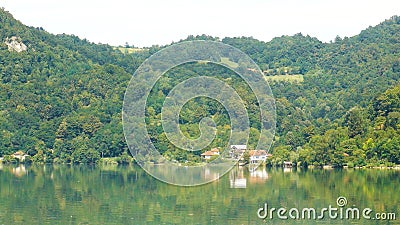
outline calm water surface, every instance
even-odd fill
[[[252,173],[245,169],[236,168],[217,181],[210,184],[194,187],[181,187],[165,184],[149,176],[139,166],[58,166],[44,165],[36,166],[0,165],[0,224],[317,224],[400,224],[400,171],[387,170],[310,170],[259,169]],[[276,213],[272,219],[261,220],[257,215],[258,209],[268,203],[269,207],[281,208],[280,207],[301,209],[311,207],[319,210],[330,205],[337,207],[336,199],[343,195],[347,200],[347,207],[370,208],[377,212],[395,212],[397,220],[385,221],[369,220],[331,220],[279,220]]]

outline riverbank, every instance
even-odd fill
[[[384,165],[376,165],[354,166],[348,166],[336,167],[329,165],[320,166],[308,165],[309,166],[294,165],[290,167],[286,167],[283,165],[276,166],[264,163],[259,166],[267,168],[277,168],[294,169],[292,168],[301,169],[305,168],[310,169],[321,169],[325,170],[342,169],[371,169],[400,170],[400,165],[392,165],[388,166]],[[123,157],[111,157],[101,158],[95,163],[89,163],[95,165],[129,165],[136,164],[135,160],[131,156]],[[18,159],[12,160],[8,159],[4,160],[4,157],[0,157],[0,164],[16,164],[14,165],[22,164],[26,165],[33,164],[53,164],[57,165],[61,164],[70,165],[77,164],[75,165],[84,164],[86,163],[61,162],[57,161],[51,162],[35,162],[31,160],[19,161]],[[177,161],[176,165],[184,167],[197,166],[202,166],[206,165],[206,162],[194,163],[196,162],[188,162],[178,163]],[[247,167],[248,164],[243,165],[237,164],[240,166]],[[162,163],[157,164],[155,162],[154,165],[162,165]]]
[[[306,168],[311,169],[323,169],[327,170],[340,168],[341,169],[389,169],[400,170],[400,165],[390,166],[351,166],[353,167],[346,166],[340,167],[326,166],[318,167],[311,165]]]

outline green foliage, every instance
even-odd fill
[[[243,155],[243,160],[245,164],[251,163],[250,162],[250,155],[248,151],[246,151]]]
[[[141,52],[133,56],[123,54],[107,45],[97,45],[81,39],[75,36],[63,35],[54,36],[42,30],[24,26],[7,12],[0,10],[0,103],[0,155],[9,155],[22,148],[33,156],[32,161],[41,163],[52,162],[55,157],[60,162],[90,162],[97,161],[99,152],[89,146],[102,147],[101,156],[117,156],[126,149],[122,131],[122,125],[116,121],[120,120],[120,115],[124,91],[131,74],[146,56],[147,52]],[[27,51],[19,52],[9,51],[4,43],[5,38],[17,35],[27,47]],[[85,149],[76,147],[86,142],[89,147]]]
[[[133,158],[127,153],[129,152],[124,151],[126,152],[123,152],[119,157],[118,156],[116,160],[118,164],[120,164],[124,165],[129,164],[133,162]]]
[[[32,162],[37,163],[44,163],[45,161],[45,154],[44,156],[43,150],[39,150],[32,158]]]
[[[278,146],[274,148],[272,153],[273,155],[269,160],[269,164],[275,166],[282,166],[284,162],[285,161],[289,161],[290,155],[290,146],[281,145],[283,146]]]
[[[97,163],[99,161],[100,157],[98,152],[91,148],[79,148],[72,153],[72,162],[74,163],[93,164]]]
[[[333,43],[323,43],[315,38],[300,34],[278,37],[269,42],[262,42],[252,38],[224,38],[222,42],[236,47],[248,54],[260,67],[271,82],[271,87],[276,99],[277,115],[277,131],[272,151],[274,155],[267,163],[280,166],[283,161],[299,162],[302,166],[311,165],[356,166],[400,164],[400,82],[400,18],[395,16],[374,27],[370,27],[353,37],[336,38]],[[121,164],[132,162],[124,139],[121,118],[121,110],[125,89],[136,68],[149,56],[164,47],[155,46],[127,54],[112,46],[95,44],[71,35],[52,35],[40,28],[26,27],[7,12],[0,9],[0,156],[4,156],[6,162],[15,160],[10,155],[21,149],[30,154],[32,162],[41,163],[57,162],[68,163],[95,163],[104,157],[116,157]],[[166,159],[182,162],[201,162],[200,152],[189,153],[177,148],[170,143],[162,129],[161,110],[164,100],[173,87],[187,78],[206,75],[220,79],[235,89],[244,102],[249,115],[250,127],[249,148],[255,148],[258,140],[260,127],[257,99],[249,88],[238,75],[220,65],[188,63],[172,69],[161,78],[152,89],[146,105],[146,122],[150,137],[155,146]],[[205,117],[213,118],[217,127],[217,137],[207,148],[226,146],[230,133],[230,118],[224,107],[216,101],[205,98],[196,98],[188,102],[181,110],[180,127],[186,137],[195,138],[199,136],[198,122]],[[3,40],[16,35],[27,47],[27,51],[19,52],[9,51]],[[218,37],[202,36],[190,36],[185,40],[208,40],[219,41]],[[224,63],[232,63],[228,58],[223,58]]]
[[[25,164],[31,164],[33,161],[31,156],[26,156],[23,162]]]
[[[4,155],[3,158],[2,162],[7,164],[8,163],[17,163],[19,162],[18,159],[13,157],[14,156],[8,155]]]
[[[366,128],[368,124],[366,120],[366,116],[364,115],[363,114],[363,110],[357,107],[350,109],[346,114],[344,118],[344,122],[345,124],[348,128],[349,137],[353,138],[357,135],[363,135],[366,130]]]

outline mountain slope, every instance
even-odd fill
[[[125,86],[131,77],[126,71],[133,71],[134,60],[126,69],[114,64],[118,63],[123,65],[125,60],[130,60],[118,51],[114,51],[110,46],[93,44],[73,36],[62,35],[54,36],[40,29],[25,26],[14,19],[8,12],[0,11],[0,40],[15,36],[27,46],[27,50],[19,53],[9,49],[3,41],[0,46],[0,70],[1,78],[0,99],[2,103],[0,107],[1,116],[0,131],[2,132],[0,144],[0,155],[10,154],[18,150],[23,150],[32,156],[41,151],[48,155],[50,160],[54,157],[62,157],[62,152],[71,153],[76,150],[77,146],[62,147],[77,138],[76,142],[85,142],[87,149],[102,146],[105,156],[115,156],[126,150],[120,119],[120,114]],[[71,134],[67,137],[63,134],[65,127]],[[102,135],[113,130],[113,135]],[[92,141],[79,141],[79,139],[89,139]],[[107,144],[99,143],[95,140],[101,140]]]
[[[127,151],[122,131],[121,110],[124,92],[131,75],[140,64],[151,54],[162,48],[155,46],[143,51],[125,55],[111,46],[91,43],[72,35],[52,35],[40,28],[27,27],[15,19],[6,11],[0,9],[0,157],[23,149],[37,161],[86,162],[96,162],[100,156],[109,157],[118,156]],[[378,126],[376,121],[390,121],[380,133],[398,134],[398,120],[394,120],[396,108],[386,115],[371,117],[365,115],[373,114],[377,99],[387,90],[398,84],[400,77],[400,18],[395,16],[374,27],[370,27],[354,37],[338,38],[332,43],[323,43],[317,39],[300,34],[278,37],[269,42],[264,42],[251,38],[224,38],[222,42],[235,46],[249,55],[269,77],[290,77],[294,75],[303,78],[298,82],[282,79],[272,79],[270,84],[276,98],[278,119],[273,164],[278,164],[284,160],[302,161],[308,164],[337,164],[356,163],[353,159],[360,155],[364,164],[368,162],[380,163],[384,162],[399,163],[392,153],[384,157],[374,158],[372,153],[364,154],[374,133],[368,129]],[[225,123],[227,118],[222,108],[212,109],[215,103],[201,101],[192,103],[195,110],[185,109],[183,129],[185,133],[196,136],[198,127],[192,124],[200,119],[192,117],[212,115]],[[172,87],[173,83],[190,74],[197,74],[183,69],[173,70],[174,76],[160,80],[162,90],[155,92],[149,102],[152,113],[151,121],[159,121],[159,106]],[[162,146],[169,157],[182,161],[198,159],[171,150],[173,146],[165,145],[165,135],[159,126],[154,126],[152,137],[158,146]],[[11,39],[14,45],[26,45],[26,51],[18,52],[9,47]],[[228,81],[240,89],[243,95],[247,96],[245,88],[241,88],[240,82],[236,78]],[[196,37],[190,36],[187,40],[205,39],[214,41],[219,39],[205,35]],[[215,69],[225,80],[231,75],[223,69]],[[256,126],[257,113],[252,113],[250,119]],[[354,158],[344,159],[343,152]],[[225,143],[219,139],[215,143]],[[250,104],[250,108],[254,108],[255,104]],[[326,158],[317,158],[322,154]],[[362,127],[356,125],[362,122]]]

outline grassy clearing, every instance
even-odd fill
[[[230,60],[229,58],[225,57],[221,57],[221,63],[226,65],[232,68],[237,68],[239,65],[236,63]]]
[[[304,79],[303,75],[299,74],[297,75],[279,75],[269,76],[265,76],[265,79],[269,82],[286,82],[297,83],[301,83],[305,80]]]
[[[130,54],[139,52],[148,51],[148,49],[138,48],[132,48],[120,47],[116,47],[113,49],[118,49],[120,51],[125,54]]]

